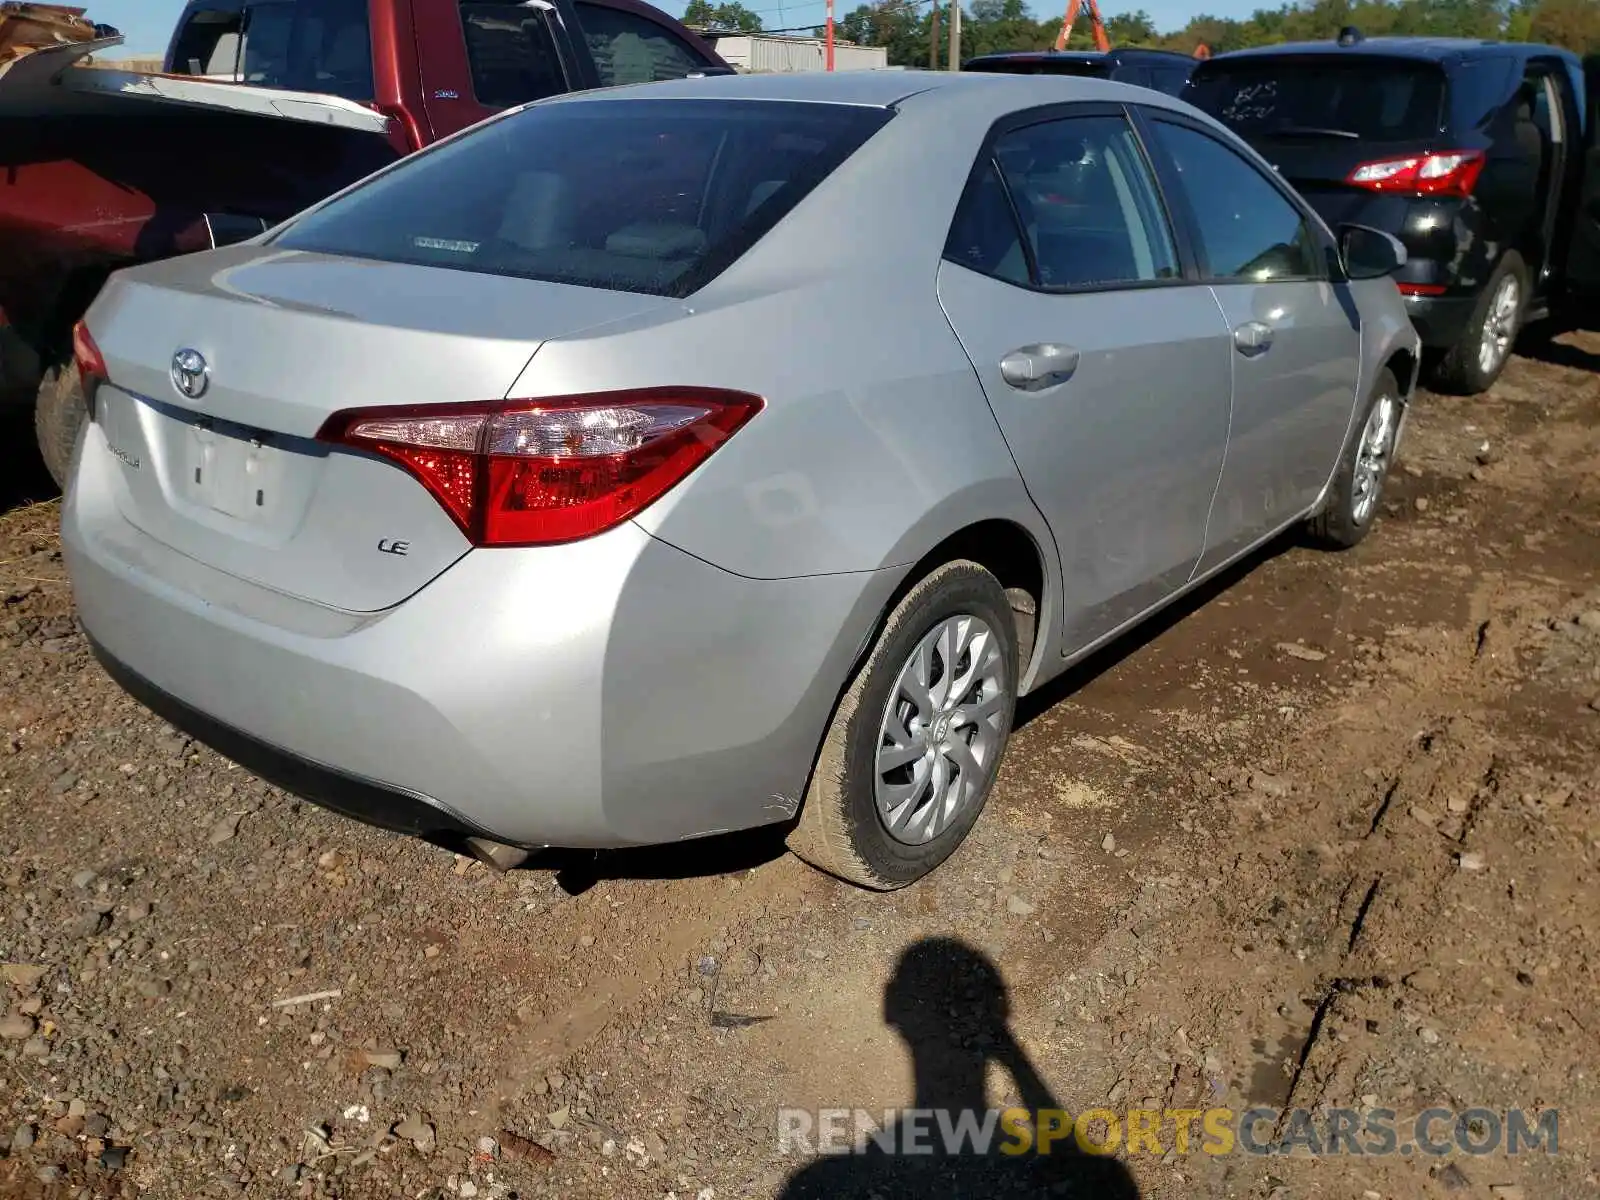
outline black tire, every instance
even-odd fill
[[[87,405],[76,366],[70,365],[49,368],[38,390],[35,408],[35,428],[37,441],[45,466],[56,483],[64,492],[74,447],[87,418]]]
[[[893,609],[867,656],[841,698],[821,748],[799,820],[787,839],[791,850],[808,863],[843,880],[876,890],[894,890],[916,881],[944,861],[965,838],[986,802],[1011,732],[1019,673],[1017,638],[1012,608],[997,578],[975,562],[959,560],[941,566],[917,583]],[[949,618],[972,615],[986,623],[998,641],[1001,698],[994,751],[984,763],[981,787],[942,831],[926,842],[914,845],[891,836],[876,804],[876,768],[886,711],[901,672],[924,637]]]
[[[1342,451],[1337,472],[1323,507],[1309,522],[1309,535],[1315,543],[1329,549],[1348,549],[1367,536],[1376,521],[1382,500],[1382,490],[1393,460],[1395,441],[1405,404],[1397,379],[1391,370],[1385,368],[1380,371],[1351,431],[1351,435]],[[1359,504],[1362,493],[1358,485],[1358,466],[1374,410],[1386,400],[1392,405],[1393,425],[1388,436],[1388,449],[1375,484],[1377,493],[1368,507]]]
[[[1479,295],[1469,320],[1457,341],[1433,365],[1429,373],[1429,385],[1436,391],[1459,395],[1477,395],[1489,389],[1500,375],[1512,352],[1527,309],[1529,278],[1525,263],[1515,251],[1507,251],[1495,268]],[[1490,369],[1484,369],[1479,353],[1492,312],[1493,303],[1502,283],[1509,276],[1515,277],[1518,287],[1517,310],[1508,348]]]

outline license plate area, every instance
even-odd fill
[[[149,532],[187,522],[257,546],[279,546],[295,536],[318,489],[319,474],[326,459],[325,449],[305,439],[276,433],[212,415],[185,411],[104,385],[97,399],[96,421],[103,427],[111,453],[122,463],[121,475],[127,491],[125,507],[131,520]]]
[[[268,435],[213,420],[202,419],[191,423],[174,440],[174,484],[187,502],[246,522],[272,524],[281,510],[288,471],[286,461],[290,456],[272,445]]]

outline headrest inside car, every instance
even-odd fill
[[[664,260],[686,258],[703,252],[707,244],[706,236],[697,226],[663,223],[635,223],[617,230],[606,238],[605,248],[609,253],[626,256]]]

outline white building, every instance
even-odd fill
[[[708,34],[718,54],[727,62],[741,72],[777,72],[822,71],[826,69],[826,44],[823,38],[760,34],[746,35]],[[834,64],[837,71],[887,68],[887,48],[861,46],[841,41],[836,37],[834,45]]]

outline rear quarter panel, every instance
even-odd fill
[[[1356,415],[1361,412],[1361,404],[1370,392],[1379,372],[1388,365],[1394,369],[1403,396],[1409,401],[1417,379],[1420,341],[1406,311],[1404,302],[1393,279],[1387,277],[1378,279],[1354,281],[1348,285],[1356,301],[1362,322],[1360,382]]]
[[[850,274],[749,297],[650,326],[545,344],[513,391],[533,395],[679,383],[707,384],[761,394],[767,406],[685,482],[637,518],[641,525],[662,539],[737,574],[766,579],[872,570],[914,562],[946,536],[977,520],[1005,517],[1044,534],[971,368],[928,287],[914,290]]]
[[[701,384],[763,395],[767,406],[685,482],[637,518],[654,535],[730,571],[757,579],[876,570],[915,562],[946,537],[979,519],[1012,519],[1046,547],[1049,535],[1024,488],[970,363],[936,300],[935,279],[951,217],[995,108],[971,88],[950,88],[970,99],[966,105],[930,100],[895,118],[725,273],[684,302],[677,313],[545,343],[512,390],[521,396],[670,384]],[[995,85],[1024,81],[989,75]]]

